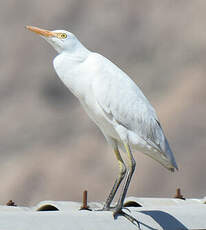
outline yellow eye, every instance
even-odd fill
[[[66,39],[67,38],[67,34],[65,33],[59,33],[58,36],[60,39]]]

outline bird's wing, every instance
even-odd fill
[[[145,97],[141,91],[131,79],[122,71],[115,65],[107,59],[100,55],[97,56],[98,59],[96,72],[96,76],[93,81],[92,88],[94,93],[95,99],[109,120],[113,122],[114,120],[129,130],[134,132],[140,137],[146,141],[149,145],[156,149],[160,152],[165,153],[165,137],[155,112],[153,108]]]

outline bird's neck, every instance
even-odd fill
[[[74,48],[73,46],[72,49],[66,50],[62,52],[63,54],[67,56],[68,59],[70,59],[75,62],[75,61],[80,62],[84,61],[88,56],[90,52],[90,51],[79,42],[79,43],[76,44]]]
[[[77,47],[77,49],[73,50],[70,52],[66,50],[60,53],[53,61],[54,67],[59,77],[67,87],[71,90],[73,94],[77,96],[78,98],[81,97],[79,90],[80,85],[84,84],[81,82],[85,79],[81,77],[84,76],[84,68],[81,67],[84,66],[84,63],[91,52],[84,47]]]

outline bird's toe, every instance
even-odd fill
[[[123,216],[133,224],[135,225],[141,230],[139,221],[135,218],[128,214],[123,211],[121,211],[123,210],[119,208],[115,208],[114,212],[113,210],[113,216],[115,220],[118,216]]]

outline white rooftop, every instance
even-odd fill
[[[28,230],[32,229],[45,230],[66,230],[70,229],[75,230],[129,230],[138,229],[138,227],[131,223],[124,217],[120,216],[116,219],[113,218],[112,212],[108,211],[98,211],[80,210],[82,204],[78,202],[62,201],[43,201],[33,207],[0,206],[0,230]],[[140,224],[141,230],[171,230],[202,229],[206,229],[206,199],[188,199],[184,200],[180,199],[160,198],[146,198],[128,197],[125,202],[127,207],[124,211],[137,219]],[[97,209],[102,207],[102,203],[92,202],[87,204],[92,210]]]

